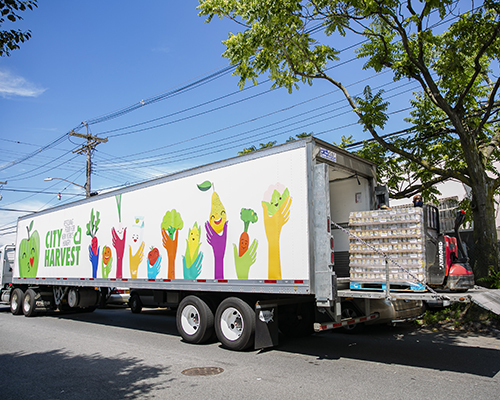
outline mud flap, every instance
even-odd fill
[[[277,305],[264,305],[266,306],[257,305],[255,311],[255,349],[260,349],[277,346],[278,342],[278,318]]]

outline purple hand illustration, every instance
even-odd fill
[[[212,227],[207,220],[205,226],[207,234],[207,242],[212,246],[214,254],[214,260],[215,268],[214,279],[224,279],[224,257],[226,248],[227,238],[227,232],[228,222],[226,221],[221,235],[217,234]]]

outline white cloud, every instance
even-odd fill
[[[5,97],[15,96],[30,97],[37,97],[44,93],[46,89],[42,88],[20,76],[15,75],[9,71],[4,70],[0,70],[0,96]]]

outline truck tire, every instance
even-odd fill
[[[196,296],[186,296],[180,303],[177,310],[176,323],[178,331],[184,341],[194,344],[200,344],[205,343],[213,337],[214,333],[214,314],[212,310],[204,300]]]
[[[138,294],[135,293],[131,295],[128,302],[132,313],[140,313],[142,310],[142,303]]]
[[[31,317],[35,315],[36,313],[36,293],[33,289],[29,289],[24,293],[24,298],[22,304],[22,308],[23,314],[27,317]]]
[[[215,323],[215,327],[216,335],[222,346],[228,349],[238,351],[244,350],[251,346],[254,337],[255,329],[255,314],[249,304],[238,298],[234,297],[230,297],[222,301],[218,307],[216,312]]]
[[[11,295],[10,302],[10,309],[12,314],[15,315],[21,315],[23,312],[23,306],[24,292],[19,288],[15,288],[17,289],[14,289]]]
[[[352,318],[361,317],[362,315],[361,313],[355,305],[349,302],[343,302],[341,305],[341,313],[342,319],[348,318]],[[358,333],[363,330],[364,326],[363,322],[359,324],[354,324],[341,327],[340,330],[345,333],[353,334]]]
[[[78,289],[74,288],[71,288],[68,292],[67,297],[67,301],[70,308],[76,308],[78,305],[79,300],[79,296]]]

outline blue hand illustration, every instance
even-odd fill
[[[89,246],[89,260],[91,261],[92,265],[92,277],[95,278],[97,277],[98,262],[99,258],[100,247],[97,248],[97,254],[94,254],[92,250],[92,246],[90,244]]]
[[[204,253],[200,252],[190,267],[187,266],[185,257],[184,256],[182,257],[183,263],[183,267],[184,279],[195,279],[200,275],[201,271],[203,256],[203,254]]]
[[[156,279],[157,276],[160,271],[161,267],[161,262],[162,258],[160,254],[158,257],[158,258],[155,263],[151,266],[148,259],[147,263],[148,279]]]

